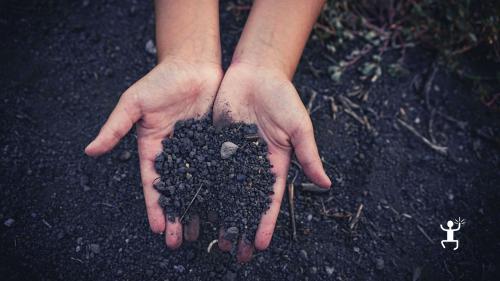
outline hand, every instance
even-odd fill
[[[136,123],[141,175],[148,218],[152,231],[156,233],[166,232],[166,244],[171,248],[178,248],[182,242],[182,227],[177,218],[175,223],[169,222],[158,203],[159,194],[153,187],[153,182],[159,175],[155,172],[154,163],[155,158],[162,149],[161,141],[172,133],[174,124],[179,120],[202,116],[210,110],[216,93],[222,77],[222,70],[218,64],[208,63],[188,63],[167,58],[123,93],[117,105],[95,139],[86,147],[85,152],[90,156],[98,156],[109,151],[124,137],[134,124]],[[199,224],[195,218],[185,231],[185,239],[190,240],[197,240]]]
[[[312,123],[307,112],[287,74],[274,69],[256,66],[245,63],[239,63],[230,67],[223,78],[214,106],[214,122],[226,122],[225,118],[229,117],[231,122],[242,121],[248,123],[254,123],[258,126],[260,135],[264,138],[268,145],[269,157],[276,179],[271,205],[268,211],[263,215],[255,237],[254,247],[262,251],[269,246],[275,226],[285,188],[288,169],[293,149],[308,178],[319,186],[329,188],[332,183],[324,171],[315,142]],[[240,240],[237,259],[244,262],[250,260],[253,250],[253,246]],[[231,250],[231,243],[220,235],[219,246],[222,250]]]

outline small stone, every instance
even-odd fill
[[[310,273],[312,274],[316,274],[318,270],[317,271],[317,267],[314,266],[310,268]]]
[[[221,147],[220,153],[222,159],[226,159],[230,158],[233,154],[235,154],[239,146],[231,142],[224,142]]]
[[[335,270],[334,267],[330,266],[325,266],[325,270],[328,275],[332,275],[333,274]]]
[[[99,254],[100,252],[100,248],[99,244],[90,244],[90,248],[91,252],[93,252],[95,254]]]
[[[174,270],[179,273],[181,273],[185,271],[185,267],[182,265],[174,265]]]
[[[308,254],[305,250],[301,250],[300,252],[300,256],[305,260],[308,260]]]
[[[236,280],[237,274],[231,271],[228,271],[225,275],[223,279],[223,280],[228,281],[232,281]]]
[[[11,218],[8,218],[5,222],[4,220],[4,225],[7,227],[11,227],[15,222],[15,220]]]
[[[238,174],[236,178],[237,181],[240,182],[244,182],[246,180],[246,176],[242,174]]]
[[[153,270],[148,269],[147,271],[146,269],[146,274],[149,278],[150,277],[153,275]]]
[[[126,150],[125,150],[121,152],[119,156],[119,160],[123,162],[124,162],[130,159],[132,155],[130,151]]]
[[[230,227],[226,230],[225,234],[225,238],[228,240],[232,241],[237,239],[238,238],[239,230],[237,227]]]
[[[149,39],[151,40],[148,40],[145,46],[145,48],[146,52],[152,55],[156,55],[157,51],[157,50],[153,41],[153,40]]]
[[[384,268],[384,260],[381,258],[377,258],[376,261],[376,269],[379,270],[383,270]]]

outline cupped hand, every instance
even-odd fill
[[[236,122],[254,123],[258,126],[260,134],[268,144],[269,154],[269,159],[273,167],[272,171],[276,177],[274,188],[274,193],[270,207],[263,215],[255,237],[254,245],[240,241],[238,248],[238,259],[243,262],[250,260],[254,247],[262,251],[269,246],[274,230],[285,188],[287,175],[292,151],[294,151],[306,175],[311,181],[324,188],[330,188],[331,182],[323,168],[315,141],[312,123],[308,114],[294,86],[285,74],[273,69],[242,63],[229,67],[222,81],[214,105],[214,123]],[[231,243],[223,238],[222,233],[219,238],[219,247],[223,250],[231,250]]]
[[[171,222],[166,219],[166,215],[158,204],[159,194],[153,187],[153,181],[159,176],[156,172],[154,166],[155,157],[162,151],[161,141],[166,137],[172,134],[176,121],[186,119],[200,117],[210,110],[222,77],[222,71],[220,65],[209,63],[188,63],[167,58],[124,92],[115,108],[95,139],[86,147],[85,152],[91,156],[98,156],[109,151],[127,134],[134,124],[136,124],[141,176],[147,212],[150,226],[153,232],[158,233],[166,232],[166,245],[174,249],[181,245],[183,237],[182,227],[178,220]],[[187,226],[184,237],[188,240],[195,240],[198,235],[198,220],[192,220],[192,224]]]

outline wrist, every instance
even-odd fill
[[[248,48],[250,50],[241,49],[237,49],[234,54],[231,63],[230,67],[245,68],[252,68],[260,72],[264,71],[269,74],[273,74],[284,78],[291,81],[295,70],[295,68],[287,63],[285,59],[280,56],[276,51],[271,48],[268,50],[260,50],[256,49]]]

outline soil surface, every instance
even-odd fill
[[[202,222],[200,239],[172,252],[165,247],[164,237],[150,232],[140,182],[135,133],[129,134],[114,151],[98,159],[87,158],[83,152],[85,145],[94,137],[124,90],[155,65],[149,42],[154,39],[153,8],[151,1],[20,1],[7,0],[0,3],[0,59],[2,63],[0,113],[0,275],[2,280],[270,280],[494,280],[498,276],[500,175],[499,125],[500,113],[485,105],[477,87],[439,65],[434,76],[435,54],[417,47],[408,49],[403,61],[407,74],[393,77],[385,70],[399,58],[398,51],[388,51],[382,62],[384,75],[374,83],[359,80],[359,74],[354,67],[345,74],[340,84],[334,84],[325,70],[343,54],[328,55],[323,41],[311,39],[308,44],[294,80],[304,102],[310,109],[318,145],[328,173],[333,178],[333,188],[327,193],[314,193],[296,188],[295,203],[298,241],[292,241],[288,202],[285,196],[274,237],[268,250],[256,253],[248,264],[238,264],[233,257],[214,248],[207,254],[206,247],[215,237],[208,222]],[[246,13],[227,2],[221,2],[221,26],[224,65],[227,66],[244,23]],[[447,237],[439,226],[459,217],[467,221],[455,235],[460,242],[459,250],[443,249],[439,242]],[[465,62],[471,74],[493,77],[498,66],[490,66],[471,54]],[[421,137],[447,149],[445,153],[431,148]]]
[[[238,123],[223,127],[217,127],[212,124],[211,114],[198,120],[192,119],[180,121],[175,124],[173,137],[162,140],[163,152],[155,159],[155,167],[160,177],[153,185],[161,194],[159,202],[164,209],[168,219],[174,221],[176,217],[183,223],[190,222],[190,215],[199,215],[203,219],[212,223],[218,228],[226,229],[226,238],[231,241],[236,241],[240,236],[252,242],[262,214],[269,208],[273,192],[274,176],[271,172],[271,165],[267,157],[267,144],[259,137],[257,125],[253,125]]]

